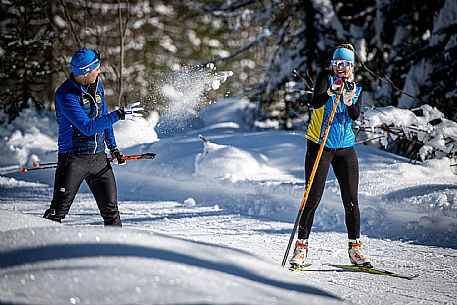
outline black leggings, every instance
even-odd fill
[[[298,239],[305,239],[309,237],[315,213],[322,197],[330,164],[331,164],[335,175],[340,186],[342,199],[345,211],[345,220],[349,239],[358,239],[360,236],[360,213],[358,203],[358,181],[359,177],[358,168],[358,161],[356,153],[353,147],[334,150],[324,148],[320,162],[314,178],[312,186],[300,220],[298,234]],[[319,145],[309,140],[308,139],[307,151],[305,161],[305,174],[306,182],[308,182],[319,149]]]
[[[67,215],[83,180],[85,180],[94,196],[100,213],[104,220],[104,225],[114,225],[121,226],[121,221],[118,209],[116,181],[111,166],[104,152],[95,155],[91,154],[86,155],[80,154],[62,154],[58,156],[58,163],[55,175],[54,192],[50,207],[46,212],[44,217],[59,222]]]

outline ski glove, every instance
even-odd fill
[[[334,96],[332,95],[338,94],[340,88],[343,82],[341,78],[338,78],[338,79],[334,81],[330,87],[328,88],[327,93],[330,96]]]
[[[343,101],[346,106],[351,106],[352,104],[352,98],[354,98],[356,94],[356,88],[355,83],[351,82],[353,83],[347,85],[348,90],[345,90],[343,94]]]
[[[114,147],[110,149],[110,152],[113,158],[115,158],[117,161],[118,165],[125,165],[126,163],[126,159],[125,161],[123,153],[116,147]]]
[[[131,104],[116,110],[121,120],[135,120],[138,118],[143,116],[144,115],[140,112],[144,110],[143,106],[142,108],[139,101],[135,103]]]

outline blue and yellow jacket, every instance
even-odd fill
[[[69,78],[60,86],[56,92],[56,104],[55,104],[57,120],[59,128],[58,133],[58,154],[69,154],[73,153],[82,154],[96,154],[105,151],[105,143],[111,148],[117,146],[116,144],[112,125],[119,120],[119,115],[115,112],[108,113],[108,108],[105,101],[103,86],[97,77],[96,83],[87,87],[76,82],[71,74]]]
[[[329,71],[325,70],[320,73],[317,77],[312,101],[310,103],[314,108],[312,112],[311,121],[308,127],[306,138],[314,143],[321,144],[337,94],[331,97],[327,94],[327,90],[338,77]],[[349,107],[344,104],[342,95],[339,101],[333,121],[330,128],[327,140],[325,144],[326,148],[334,149],[345,148],[354,146],[355,138],[352,128],[352,122],[360,116],[360,106],[362,101],[361,94],[362,87],[356,85],[356,95],[352,100],[353,104]]]

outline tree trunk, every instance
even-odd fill
[[[78,34],[75,29],[71,16],[67,8],[65,0],[60,0],[60,2],[64,12],[64,15],[66,19],[69,24],[70,28],[73,38],[79,49],[83,47],[81,40]]]
[[[124,37],[125,33],[123,28],[122,13],[121,1],[119,0],[118,0],[119,10],[118,9],[119,25],[119,37],[120,49],[119,64],[118,85],[118,90],[117,105],[120,109],[121,105],[121,101],[123,97],[124,90],[123,77],[124,53]]]

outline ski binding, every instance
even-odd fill
[[[303,271],[312,265],[311,263],[307,263],[305,264],[300,265],[298,264],[292,264],[290,265],[289,270],[293,273],[297,273]]]

